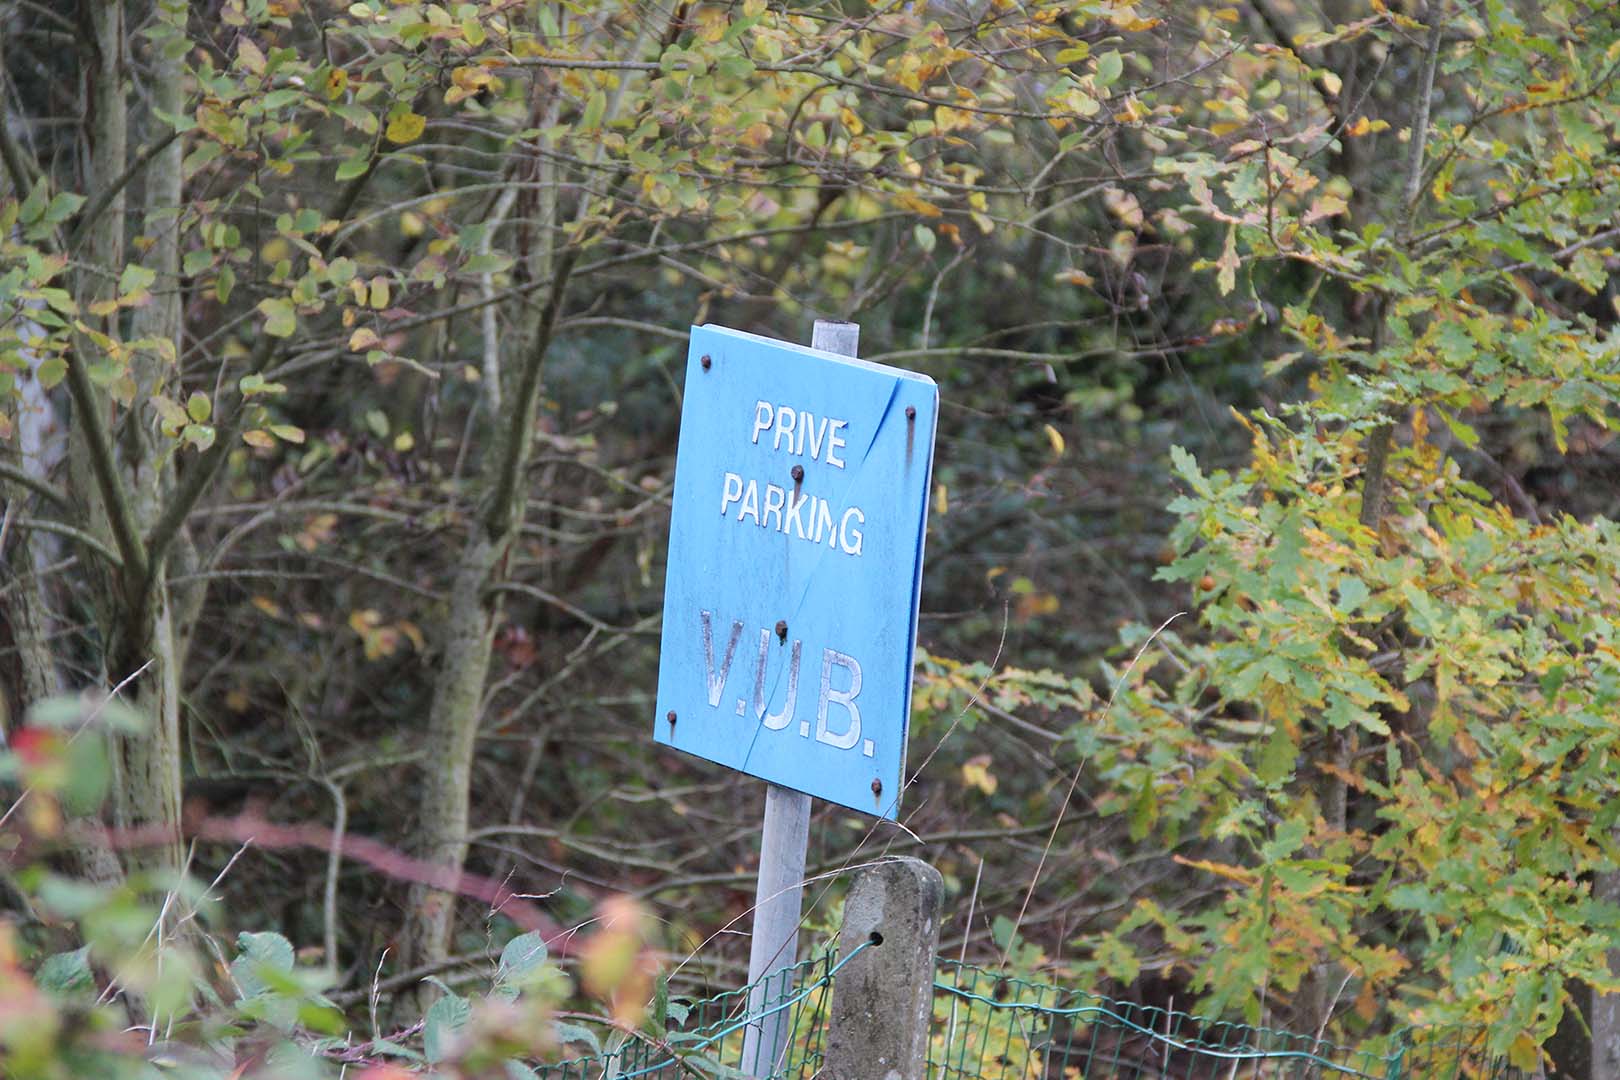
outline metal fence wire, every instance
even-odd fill
[[[1486,1052],[1484,1031],[1406,1028],[1352,1049],[1310,1036],[1226,1022],[1010,977],[970,964],[941,961],[936,981],[928,1064],[928,1080],[1447,1080],[1522,1080],[1526,1075]],[[765,977],[763,1003],[757,1013],[747,1011],[751,986],[698,1001],[674,1001],[663,1037],[624,1037],[597,1053],[532,1068],[544,1080],[663,1080],[740,1077],[744,1028],[767,1014],[788,1011],[790,1036],[785,1058],[768,1080],[810,1080],[820,1073],[830,996],[841,963],[831,951]]]
[[[1486,1052],[1484,1031],[1405,1029],[1353,1049],[1315,1037],[1203,1018],[1183,1012],[1111,999],[1081,991],[1007,977],[973,965],[943,961],[936,987],[929,1065],[930,1080],[1335,1080],[1346,1077],[1368,1080],[1515,1080],[1523,1075]]]
[[[834,950],[765,976],[758,983],[702,1000],[672,999],[665,1032],[661,1037],[620,1037],[617,1045],[604,1046],[603,1052],[530,1067],[537,1077],[550,1080],[691,1080],[698,1077],[740,1077],[745,1029],[751,1023],[781,1011],[789,1013],[789,1038],[783,1062],[770,1075],[770,1080],[807,1080],[820,1070],[830,988],[839,963]],[[749,1013],[749,998],[755,984],[765,990],[756,1013]]]

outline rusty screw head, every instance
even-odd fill
[[[788,631],[788,623],[784,620],[779,620],[775,625],[775,632],[780,641],[785,642]]]
[[[667,712],[666,719],[670,726],[674,726],[677,721],[677,715],[676,711],[672,709]]]
[[[881,779],[874,779],[871,784],[871,789],[875,797],[880,797],[883,789],[883,785]]]
[[[802,466],[795,464],[790,471],[791,478],[796,482],[802,482],[804,475],[804,470]]]
[[[706,371],[710,370],[712,363],[712,357],[708,354],[703,354],[700,359],[700,363],[703,370]]]
[[[916,416],[916,410],[914,406],[908,405],[905,410],[905,415],[908,421],[914,420]]]

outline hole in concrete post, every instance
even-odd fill
[[[875,930],[869,934],[869,943],[874,946],[881,946],[883,943],[883,935],[879,932]]]

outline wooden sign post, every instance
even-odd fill
[[[796,961],[812,799],[809,795],[773,784],[767,786],[748,968],[749,1016],[755,1016],[791,991],[790,978],[762,981]],[[752,1076],[767,1076],[780,1063],[790,1034],[790,1010],[782,1010],[746,1028],[742,1068]],[[852,357],[858,355],[859,324],[816,320],[812,336],[812,348]]]

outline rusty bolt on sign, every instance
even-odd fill
[[[675,710],[669,710],[666,715],[667,723],[673,728],[677,721],[677,714]]]
[[[873,793],[874,797],[881,797],[883,786],[881,779],[874,779],[871,784],[871,789]]]
[[[703,354],[700,359],[700,363],[703,370],[706,371],[710,370],[712,363],[712,357],[708,354]]]
[[[788,625],[786,620],[779,620],[775,625],[775,631],[776,635],[781,642],[785,643],[788,631]]]

